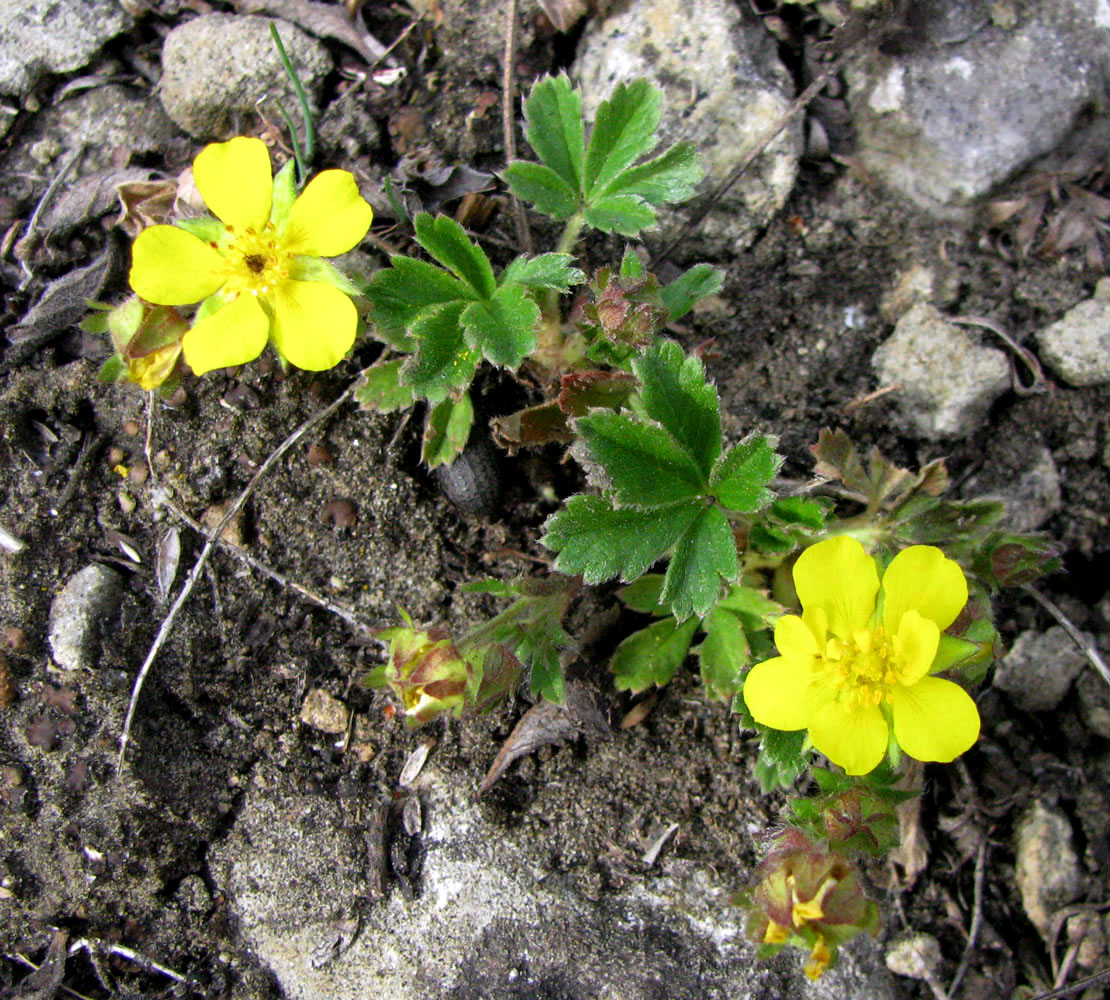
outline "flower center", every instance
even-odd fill
[[[293,256],[285,249],[283,235],[277,232],[271,223],[267,222],[260,231],[249,228],[238,234],[228,228],[233,240],[220,250],[227,263],[228,279],[224,289],[233,294],[249,293],[258,296],[269,295],[281,281],[288,280]]]
[[[888,645],[882,628],[856,630],[848,641],[832,637],[828,639],[824,660],[839,692],[837,699],[849,707],[860,708],[875,706],[891,700],[891,687],[900,680],[893,653]]]

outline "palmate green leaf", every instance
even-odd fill
[[[453,219],[445,215],[433,216],[426,212],[416,215],[414,222],[417,241],[441,264],[469,286],[480,299],[488,300],[493,295],[496,284],[492,267],[483,250],[469,239],[464,229]]]
[[[422,459],[429,468],[451,464],[465,448],[474,419],[474,410],[469,394],[465,392],[458,397],[449,396],[429,409],[426,416],[422,452]]]
[[[465,284],[435,265],[411,257],[396,255],[391,258],[391,267],[380,270],[375,274],[366,290],[366,295],[372,304],[371,323],[379,339],[399,350],[410,353],[416,350],[418,341],[410,335],[410,329],[423,312],[431,307],[474,298],[474,292]]]
[[[625,171],[616,177],[603,189],[596,192],[594,197],[610,197],[618,195],[634,196],[656,206],[684,201],[692,196],[703,175],[696,149],[692,143],[679,143],[659,156]]]
[[[777,455],[766,437],[756,435],[735,446],[720,458],[712,476],[712,490],[715,497],[728,508],[740,512],[754,512],[770,504],[775,497],[766,484],[774,477],[781,465],[781,458]]]
[[[659,602],[665,577],[661,574],[645,574],[629,585],[618,589],[617,594],[619,599],[630,609],[637,612],[656,615],[666,615],[670,613],[668,609]]]
[[[710,264],[696,264],[659,291],[664,304],[668,310],[667,323],[673,322],[687,314],[699,300],[719,291],[723,283],[724,273]]]
[[[556,646],[551,643],[540,642],[519,651],[521,660],[530,662],[529,686],[532,697],[541,697],[556,704],[561,704],[565,698],[565,686],[563,673]]]
[[[661,113],[661,91],[642,78],[628,83],[619,84],[610,97],[599,106],[586,154],[584,193],[590,198],[605,192],[609,184],[633,163],[656,146],[655,131],[659,124]]]
[[[662,686],[670,680],[687,655],[698,621],[694,617],[680,624],[672,617],[667,617],[629,636],[618,645],[609,668],[615,676],[614,683],[617,689],[639,693],[653,686]]]
[[[699,495],[705,489],[705,478],[692,457],[678,446],[662,428],[638,421],[626,415],[609,412],[597,412],[576,420],[577,433],[584,438],[594,459],[602,465],[608,474],[616,497],[620,503],[641,506],[651,506],[671,503]]]
[[[807,735],[805,730],[785,732],[758,727],[762,737],[759,757],[756,764],[755,773],[764,791],[769,792],[779,788],[789,788],[806,768],[811,754],[805,747]]]
[[[535,326],[540,316],[540,310],[520,284],[508,284],[496,289],[489,301],[471,303],[462,312],[461,321],[467,346],[479,351],[492,363],[515,370],[536,347]]]
[[[500,175],[515,196],[531,204],[539,211],[558,221],[563,221],[571,217],[580,207],[581,199],[577,191],[573,189],[553,170],[545,165],[522,161],[514,161]]]
[[[584,213],[586,222],[591,226],[605,233],[615,233],[628,236],[636,236],[644,229],[654,225],[656,218],[655,210],[651,206],[635,195],[622,194],[605,196],[589,205]]]
[[[618,577],[626,582],[636,579],[668,551],[705,509],[700,500],[686,501],[646,510],[613,507],[610,501],[602,497],[579,495],[570,498],[563,508],[546,521],[542,543],[557,554],[555,569],[568,575],[581,574],[587,583],[594,584]]]
[[[658,422],[695,460],[707,480],[721,449],[721,430],[719,400],[715,387],[707,382],[702,362],[696,356],[686,356],[678,345],[669,341],[659,341],[633,362],[633,371],[642,383],[640,397],[646,414]]]
[[[701,676],[710,697],[728,702],[742,689],[744,676],[752,660],[750,645],[741,618],[721,602],[703,619],[702,626],[705,631],[705,638],[694,651],[698,655]]]
[[[362,381],[355,391],[355,398],[364,409],[375,409],[383,413],[389,413],[413,405],[414,399],[412,387],[401,383],[402,360],[396,360],[373,365],[364,371]]]
[[[460,322],[461,314],[467,303],[457,301],[434,307],[424,312],[412,326],[411,331],[418,345],[417,353],[404,363],[402,370],[402,384],[410,386],[415,394],[434,404],[444,399],[450,390],[466,388],[470,384],[481,356],[479,352],[466,346]]]
[[[581,270],[571,266],[573,255],[558,253],[547,253],[532,257],[520,256],[511,262],[504,270],[499,279],[499,285],[518,284],[531,289],[551,289],[563,293],[569,292],[572,286],[585,282],[585,275]]]
[[[721,510],[715,507],[703,507],[676,544],[665,577],[663,590],[660,596],[661,603],[668,604],[676,618],[683,620],[693,614],[704,615],[720,597],[722,578],[730,582],[738,576],[739,568],[736,547],[732,532]]]
[[[529,143],[542,162],[561,178],[576,193],[583,191],[585,150],[584,131],[580,93],[574,89],[566,75],[561,73],[558,77],[546,77],[535,84],[523,104],[527,124],[526,135]]]

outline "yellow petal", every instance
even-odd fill
[[[829,702],[817,711],[808,728],[812,744],[834,763],[844,768],[849,775],[859,775],[869,773],[881,762],[887,751],[890,731],[878,706],[848,708],[841,702]]]
[[[286,229],[286,248],[289,253],[321,257],[330,257],[345,253],[355,247],[367,233],[373,217],[372,208],[359,194],[355,178],[350,172],[342,170],[327,170],[315,176],[292,205]]]
[[[354,341],[357,324],[357,311],[351,299],[332,285],[320,282],[286,281],[277,286],[274,303],[274,322],[271,336],[280,354],[301,369],[319,371],[334,367],[350,349]]]
[[[915,759],[923,761],[950,762],[970,748],[980,735],[980,721],[977,708],[971,697],[955,683],[938,677],[924,677],[911,687],[895,686],[891,692],[894,730],[898,742],[904,751]]]
[[[756,664],[746,677],[743,689],[743,697],[753,718],[762,725],[778,730],[793,731],[807,728],[815,709],[813,702],[815,693],[813,684],[814,674],[813,658],[794,658],[781,656]]]
[[[267,147],[260,139],[236,137],[227,142],[208,145],[195,159],[193,167],[194,181],[208,208],[237,235],[249,228],[259,232],[269,218],[273,190],[271,164]]]
[[[797,593],[804,609],[821,608],[828,615],[828,628],[837,638],[846,639],[866,626],[874,611],[879,582],[875,561],[857,540],[849,536],[837,536],[815,544],[804,551],[794,566],[793,576]]]
[[[129,279],[132,289],[143,299],[159,305],[181,305],[194,303],[214,293],[226,280],[225,261],[215,250],[193,235],[173,226],[159,225],[143,230],[134,242],[132,264]]]
[[[914,608],[903,613],[898,629],[892,640],[895,666],[901,683],[905,685],[913,685],[927,674],[936,656],[941,632],[934,622],[925,618]]]
[[[933,622],[943,631],[953,622],[966,605],[968,596],[966,579],[958,564],[944,555],[937,547],[917,545],[906,549],[896,555],[882,578],[883,600],[883,623],[888,634],[897,634],[903,613],[912,608]]]
[[[802,618],[794,615],[784,615],[776,621],[774,634],[775,644],[781,655],[798,659],[813,658],[819,653],[818,641],[810,627]]]
[[[214,369],[244,364],[258,357],[266,346],[271,321],[253,295],[241,295],[218,311],[197,322],[183,337],[182,344],[186,361],[195,373],[199,375]]]

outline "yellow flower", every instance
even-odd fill
[[[928,675],[943,631],[955,620],[967,602],[967,583],[959,566],[932,546],[913,546],[897,554],[880,580],[877,564],[854,538],[842,536],[825,540],[804,551],[793,568],[794,581],[803,610],[802,616],[785,615],[776,623],[775,640],[780,656],[756,665],[746,679],[743,694],[752,717],[763,726],[786,731],[808,729],[811,742],[824,755],[851,774],[866,774],[880,763],[888,750],[890,725],[901,748],[917,760],[949,762],[967,750],[979,736],[980,720],[973,699],[954,682]]]
[[[193,170],[196,187],[218,220],[185,220],[178,226],[157,225],[142,231],[134,243],[130,285],[144,300],[166,306],[201,302],[194,324],[181,341],[186,361],[196,374],[247,362],[259,356],[270,339],[281,355],[303,370],[323,370],[335,366],[351,347],[356,333],[357,311],[349,295],[357,289],[322,258],[346,253],[359,243],[369,228],[373,211],[359,194],[354,178],[348,171],[327,170],[314,177],[295,200],[291,168],[272,178],[268,150],[260,140],[241,137],[208,146],[195,159]]]

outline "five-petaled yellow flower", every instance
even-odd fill
[[[890,725],[901,748],[917,760],[949,762],[971,747],[978,737],[981,722],[973,699],[954,682],[929,675],[943,631],[955,621],[967,602],[967,584],[961,568],[934,546],[911,546],[895,556],[880,581],[877,564],[856,539],[841,535],[815,544],[800,555],[792,573],[804,614],[782,616],[774,627],[779,656],[756,665],[746,679],[743,694],[753,718],[762,725],[785,731],[808,729],[811,742],[824,755],[851,774],[866,774],[880,763],[888,750]]]
[[[274,182],[267,147],[258,139],[241,137],[208,146],[195,158],[193,173],[198,191],[219,221],[152,226],[139,234],[134,245],[130,284],[144,300],[162,305],[201,303],[194,324],[181,341],[185,359],[196,374],[245,363],[259,356],[270,339],[283,357],[304,370],[323,370],[335,366],[352,346],[357,328],[357,310],[349,295],[355,288],[322,258],[346,253],[358,244],[369,229],[373,210],[359,194],[354,177],[348,171],[327,170],[314,177],[296,199],[290,170],[282,171]]]

